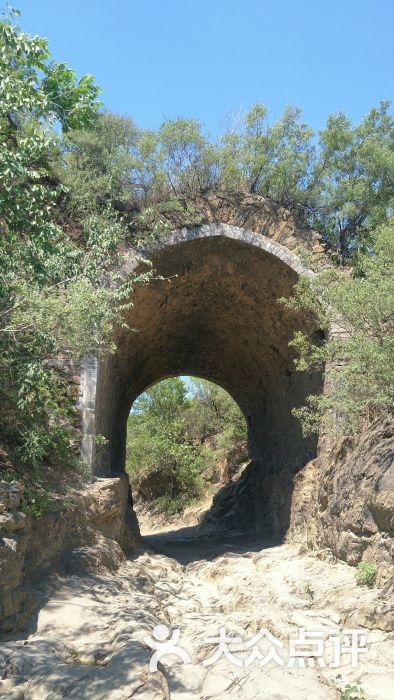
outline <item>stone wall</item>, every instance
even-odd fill
[[[288,529],[293,475],[316,454],[316,439],[302,437],[300,426],[291,413],[292,406],[301,404],[307,394],[320,390],[322,377],[296,374],[288,344],[296,328],[313,334],[314,324],[279,304],[279,298],[289,296],[300,273],[310,273],[297,255],[305,256],[312,265],[325,265],[324,251],[318,233],[299,225],[291,213],[262,197],[239,193],[216,193],[184,203],[185,210],[181,212],[169,208],[164,215],[171,230],[147,255],[152,261],[157,277],[148,284],[136,288],[132,297],[133,305],[125,316],[126,327],[116,333],[116,352],[98,361],[88,357],[82,364],[81,391],[79,403],[83,426],[82,455],[96,474],[106,477],[124,470],[127,417],[133,402],[147,387],[168,376],[190,374],[210,379],[225,388],[239,404],[248,425],[250,453],[253,461],[236,489],[229,492],[229,501],[226,488],[215,503],[221,512],[226,508],[225,522],[236,527],[252,519],[256,530],[281,538]],[[127,275],[139,270],[134,252],[129,250],[120,273]],[[94,445],[94,434],[104,435],[108,443],[101,448]],[[187,216],[200,224],[181,228]]]
[[[320,235],[298,221],[294,215],[288,210],[269,199],[255,194],[236,192],[215,192],[195,198],[192,203],[184,202],[185,212],[180,212],[168,210],[164,214],[173,229],[181,229],[184,225],[183,220],[191,208],[193,217],[197,218],[201,224],[213,224],[222,223],[256,233],[280,244],[288,250],[295,254],[306,253],[309,261],[315,265],[323,265],[327,262]]]

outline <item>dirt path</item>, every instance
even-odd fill
[[[25,640],[11,641],[1,645],[0,658],[3,679],[0,683],[0,696],[17,700],[56,700],[61,699],[117,700],[130,698],[186,700],[216,698],[264,698],[272,700],[328,700],[342,697],[338,687],[361,682],[366,700],[391,700],[394,696],[394,635],[376,628],[368,633],[366,653],[360,651],[357,667],[352,668],[350,650],[344,648],[343,628],[361,629],[368,625],[379,602],[378,591],[358,588],[355,584],[353,569],[344,564],[321,561],[314,556],[302,554],[290,545],[269,547],[241,536],[230,537],[222,533],[201,533],[198,528],[190,527],[170,533],[156,533],[145,538],[147,550],[124,564],[116,575],[75,577],[55,581],[44,591],[35,631]],[[177,646],[189,655],[191,662],[185,663],[175,655],[163,655],[157,672],[148,671],[151,657],[159,636],[176,634],[180,633]],[[298,638],[302,629],[317,633],[312,645],[307,639],[305,667],[300,667],[299,645],[293,660],[289,656],[289,640]],[[223,635],[239,638],[226,643],[232,656],[223,655],[215,661],[219,643],[215,641],[221,630]],[[332,639],[340,639],[340,666],[329,667],[337,643]],[[317,643],[323,647],[323,657],[312,657]],[[267,663],[268,652],[275,658]]]

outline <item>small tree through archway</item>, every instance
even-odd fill
[[[126,469],[130,477],[137,512],[148,511],[152,514],[156,513],[162,517],[180,515],[188,508],[206,502],[225,483],[231,479],[248,459],[246,421],[239,407],[225,390],[213,383],[192,377],[172,377],[158,382],[138,397],[134,403],[128,421],[126,456]]]

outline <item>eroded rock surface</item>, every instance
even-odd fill
[[[379,589],[361,589],[355,585],[354,569],[341,562],[331,563],[301,553],[291,545],[263,548],[261,543],[212,532],[201,537],[201,531],[189,528],[183,531],[148,538],[149,550],[122,564],[116,575],[111,574],[61,578],[42,590],[42,603],[35,631],[26,640],[5,642],[1,647],[0,661],[3,697],[25,700],[53,700],[61,698],[84,700],[118,700],[126,698],[201,700],[232,698],[291,700],[334,700],[341,695],[331,682],[339,672],[343,677],[342,685],[361,682],[366,700],[391,700],[394,694],[393,662],[394,654],[393,633],[381,627],[382,617],[378,617],[368,634],[367,654],[360,654],[359,667],[352,668],[349,656],[343,655],[341,668],[288,666],[288,643],[290,638],[296,638],[301,628],[322,633],[330,663],[329,637],[346,627],[364,629],[369,625],[365,611],[384,606],[384,594]],[[250,654],[243,644],[264,628],[283,646],[279,649],[284,665],[271,662],[261,668],[256,660],[247,667],[236,666],[223,656],[215,663],[204,665],[219,645],[205,642],[207,637],[218,637],[220,627],[225,627],[228,636],[239,636],[242,640],[230,649],[244,663]],[[149,665],[154,646],[153,630],[159,623],[180,631],[179,645],[191,656],[192,662],[183,664],[177,656],[163,656],[157,673],[150,672]]]
[[[10,482],[0,481],[0,514],[1,514],[8,510],[17,510],[23,500],[24,488],[23,484],[15,480]]]
[[[36,519],[15,509],[21,506],[23,489],[19,489],[17,499],[13,488],[13,501],[9,496],[11,488],[1,490],[7,495],[1,498],[6,508],[0,516],[0,632],[13,632],[24,629],[29,623],[36,605],[33,588],[34,584],[50,575],[55,570],[69,573],[114,572],[125,559],[125,552],[134,550],[139,544],[139,530],[137,521],[130,504],[128,479],[125,475],[118,478],[100,480],[81,491],[70,492],[63,510],[48,512],[44,517]]]
[[[336,442],[330,450],[321,450],[320,454],[300,469],[289,466],[277,471],[268,464],[253,460],[243,471],[240,477],[222,487],[215,496],[211,507],[202,521],[211,526],[221,525],[233,530],[254,532],[281,541],[304,542],[309,548],[322,553],[329,553],[353,566],[362,561],[368,561],[378,566],[380,580],[384,582],[394,575],[394,429],[393,423],[380,421],[364,429],[361,435],[342,439]]]
[[[336,557],[353,565],[362,560],[373,562],[379,565],[381,576],[386,579],[393,574],[394,546],[394,427],[392,423],[379,422],[366,429],[359,437],[342,439],[328,454],[322,454],[318,461],[317,486],[312,504],[311,519],[308,535],[309,545],[317,549],[328,548]]]

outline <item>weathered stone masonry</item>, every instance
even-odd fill
[[[82,364],[80,405],[83,425],[82,454],[95,475],[107,477],[124,471],[127,416],[133,402],[146,388],[166,377],[187,374],[206,378],[224,387],[238,403],[247,420],[251,456],[266,475],[287,469],[292,474],[316,453],[316,440],[302,438],[300,427],[291,414],[293,406],[301,404],[306,395],[321,388],[321,376],[304,376],[296,373],[288,343],[297,327],[311,334],[316,329],[299,314],[277,303],[280,298],[289,296],[300,273],[309,273],[296,253],[304,251],[315,263],[325,258],[318,234],[298,227],[289,213],[263,198],[237,195],[230,198],[217,195],[199,203],[205,223],[195,227],[178,229],[158,243],[154,250],[146,253],[152,259],[155,276],[148,284],[137,286],[133,294],[133,306],[125,317],[128,328],[120,328],[115,339],[118,351],[98,361],[94,358],[86,358]],[[139,270],[134,251],[130,252],[120,272],[127,274]],[[98,448],[93,442],[97,433],[107,438],[107,446]],[[284,513],[280,530],[285,529],[287,517]]]

